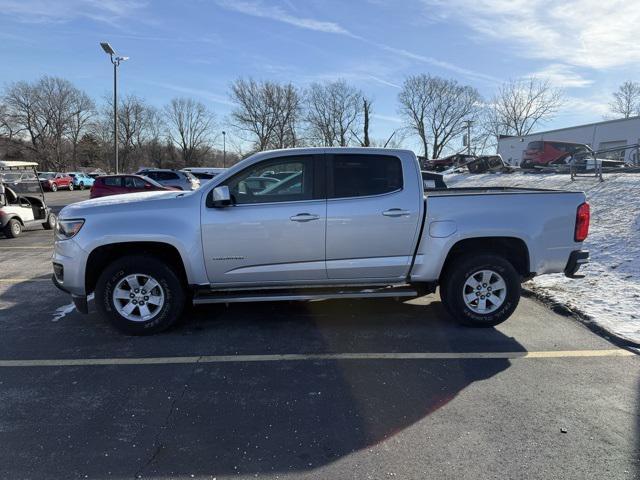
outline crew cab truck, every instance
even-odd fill
[[[589,208],[583,193],[513,188],[458,188],[425,190],[418,160],[411,151],[367,148],[303,148],[258,153],[236,164],[193,192],[147,192],[95,199],[69,205],[59,213],[53,258],[54,284],[71,294],[78,311],[87,313],[87,296],[94,291],[96,310],[127,334],[149,334],[163,330],[177,321],[187,301],[194,304],[347,298],[416,297],[440,289],[441,300],[452,317],[467,325],[486,327],[504,322],[514,311],[520,298],[520,282],[536,275],[560,272],[572,277],[589,256],[582,248],[589,226]],[[262,176],[266,172],[286,172],[277,182],[259,186],[245,180]]]

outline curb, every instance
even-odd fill
[[[615,345],[622,348],[631,349],[636,353],[638,353],[636,349],[640,347],[640,343],[631,340],[607,329],[594,322],[592,317],[576,308],[568,306],[555,300],[549,295],[539,291],[523,286],[522,291],[523,297],[532,298],[542,303],[553,311],[553,312],[566,317],[571,317],[575,319],[585,326],[594,333],[604,338]]]

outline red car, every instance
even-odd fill
[[[577,153],[584,153],[592,151],[587,145],[575,143],[552,141],[534,141],[528,143],[527,147],[523,152],[522,161],[520,165],[521,168],[533,168],[537,166],[546,166],[550,164],[561,163],[566,163],[566,160]]]
[[[73,178],[65,173],[47,172],[38,172],[38,178],[44,190],[48,190],[54,192],[61,188],[67,188],[72,191],[74,188],[73,182]]]
[[[147,177],[136,175],[110,175],[108,176],[101,176],[96,178],[94,183],[90,190],[90,198],[95,198],[113,195],[149,191],[179,191],[179,189],[164,186],[153,180]]]

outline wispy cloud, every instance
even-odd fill
[[[289,24],[299,28],[328,33],[352,36],[350,32],[338,24],[333,22],[318,20],[311,18],[294,15],[289,13],[279,6],[266,5],[259,2],[238,0],[218,0],[216,3],[225,9],[252,16],[270,19]]]
[[[177,92],[195,96],[208,100],[212,102],[227,106],[233,106],[233,104],[226,96],[215,93],[208,90],[189,87],[187,86],[169,83],[152,81],[143,81],[148,84]]]
[[[493,76],[474,71],[473,70],[458,66],[449,62],[443,61],[433,57],[416,53],[405,49],[392,47],[391,46],[368,40],[361,39],[383,50],[398,56],[404,57],[408,59],[433,66],[456,73],[463,76],[485,81],[491,83],[497,83],[501,81]]]
[[[112,25],[116,25],[119,19],[131,16],[147,6],[147,1],[135,0],[59,0],[54,2],[46,0],[0,0],[0,16],[11,17],[19,21],[33,23],[60,23],[70,21],[79,18],[85,18]]]
[[[553,86],[561,88],[578,88],[590,86],[594,83],[593,80],[586,78],[577,72],[575,68],[569,65],[559,63],[555,63],[547,66],[540,70],[530,73],[528,76],[538,77],[539,78],[548,80]]]
[[[402,119],[396,116],[386,115],[374,113],[373,112],[372,117],[373,117],[380,120],[391,123],[400,124],[404,123]]]
[[[640,3],[636,0],[625,1],[581,0],[564,0],[560,2],[552,0],[422,0],[426,7],[426,14],[429,19],[463,24],[484,38],[515,48],[521,55],[531,58],[540,58],[577,66],[601,69],[637,64],[640,60],[640,44],[633,34],[632,26],[640,24]]]
[[[346,36],[373,46],[390,54],[433,66],[465,76],[493,83],[498,82],[495,77],[478,72],[443,61],[430,56],[420,54],[404,49],[398,48],[375,41],[354,33],[338,23],[299,16],[290,13],[278,6],[266,5],[258,0],[217,0],[216,3],[222,8],[251,16],[268,19],[284,23],[300,28],[315,31]]]

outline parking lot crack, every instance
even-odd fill
[[[169,426],[173,416],[177,409],[177,406],[185,396],[191,382],[196,375],[199,364],[203,357],[199,356],[192,368],[188,376],[180,393],[175,396],[172,401],[165,419],[159,428],[152,445],[155,446],[151,455],[147,461],[137,470],[134,476],[135,479],[143,478],[143,472],[152,465],[164,447],[163,441],[163,437]]]

